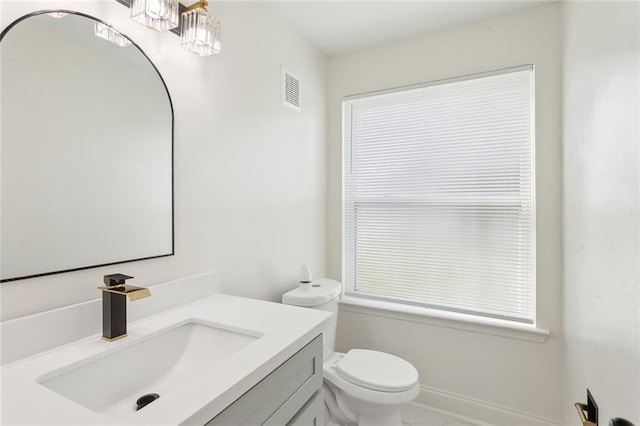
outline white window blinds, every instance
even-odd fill
[[[533,66],[523,67],[347,98],[343,102],[344,168],[344,226],[343,279],[349,294],[530,323],[535,321],[534,129],[533,116],[534,91]]]

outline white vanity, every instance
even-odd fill
[[[157,313],[146,307],[148,317],[129,323],[129,337],[113,342],[103,341],[98,333],[4,365],[0,371],[2,384],[0,423],[5,424],[63,424],[67,425],[126,424],[176,425],[180,424],[209,425],[272,424],[321,424],[323,415],[322,393],[322,338],[320,331],[330,315],[325,312],[221,294],[212,294],[198,300]],[[166,307],[172,292],[186,289],[175,284],[150,287],[158,306]],[[136,399],[147,393],[158,393],[159,398],[136,412]],[[20,326],[20,319],[2,326],[7,338],[2,342],[16,344],[10,337]],[[49,322],[69,315],[60,316],[49,312]],[[143,301],[131,305],[132,310],[138,303],[144,311]]]

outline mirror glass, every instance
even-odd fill
[[[48,13],[35,13],[19,19],[6,29],[0,37],[1,79],[0,190],[0,280],[6,281],[173,254],[172,146],[173,142],[173,111],[168,91],[159,73],[143,52],[133,43],[123,47],[95,35],[97,20],[79,13],[69,13],[61,17]],[[110,33],[113,42],[120,33]]]

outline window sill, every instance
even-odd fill
[[[478,317],[470,315],[406,305],[384,301],[380,301],[343,295],[340,302],[340,310],[384,317],[413,322],[421,323],[510,338],[541,343],[545,342],[550,334],[549,330],[538,328],[534,325],[513,323],[509,321],[489,318]]]

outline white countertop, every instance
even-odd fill
[[[1,389],[0,396],[0,423],[4,425],[23,424],[41,425],[48,424],[81,425],[112,424],[130,425],[139,424],[167,425],[188,424],[203,425],[317,336],[331,315],[327,312],[232,296],[217,294],[128,325],[128,337],[114,342],[104,342],[98,334],[3,366],[0,372]],[[116,413],[97,413],[54,392],[36,381],[42,375],[102,352],[131,345],[136,339],[188,319],[198,319],[263,333],[263,336],[209,370],[206,376],[194,381],[190,388],[179,392],[170,392],[138,412]]]

